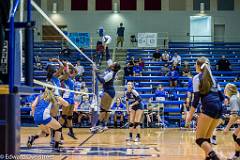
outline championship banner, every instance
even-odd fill
[[[157,47],[157,33],[138,33],[138,47],[149,47],[154,48],[152,47]]]

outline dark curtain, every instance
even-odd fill
[[[161,10],[161,0],[145,0],[144,3],[145,4],[144,7],[145,10]]]
[[[88,0],[71,0],[71,10],[88,10]]]
[[[120,10],[136,10],[137,8],[137,1],[135,0],[120,0]]]
[[[112,0],[96,0],[96,10],[112,10]]]

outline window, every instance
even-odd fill
[[[234,0],[218,0],[218,5],[217,3],[218,10],[234,10]]]
[[[186,10],[186,0],[169,0],[169,10],[177,10],[175,11],[182,10]]]
[[[194,0],[193,3],[193,10],[200,10],[200,3],[204,3],[205,5],[205,10],[210,10],[210,0]]]
[[[120,10],[137,10],[137,1],[135,0],[120,0]]]
[[[161,0],[145,0],[144,3],[144,9],[147,10],[161,10]]]
[[[71,10],[88,10],[88,0],[71,0]]]
[[[57,5],[57,11],[63,11],[64,9],[64,0],[48,0],[47,3],[47,9],[48,11],[52,11],[53,9],[53,3],[56,3]]]
[[[112,10],[112,0],[96,0],[96,10]]]

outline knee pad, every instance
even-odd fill
[[[134,125],[134,129],[135,129],[141,124],[139,122],[135,122]]]
[[[197,138],[195,142],[201,147],[202,144],[207,141],[206,139],[202,138],[198,138],[198,140]]]
[[[73,116],[67,116],[67,120],[72,120]]]
[[[232,135],[234,142],[238,142],[235,140],[237,140],[237,136],[234,134]]]
[[[133,127],[134,125],[134,124],[130,122],[129,125],[129,127]]]
[[[240,138],[238,138],[237,137],[236,142],[240,147]]]
[[[48,137],[49,135],[50,134],[46,133],[45,136]]]

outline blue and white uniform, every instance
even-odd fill
[[[127,103],[130,105],[136,102],[137,100],[138,102],[138,104],[133,106],[132,107],[131,109],[135,110],[135,111],[139,109],[142,110],[143,108],[143,104],[141,102],[142,100],[138,92],[134,89],[130,92],[127,91],[125,95],[126,95],[126,102],[127,100],[126,104]]]
[[[53,76],[50,81],[52,82],[54,86],[59,87],[61,87],[61,83],[58,77],[54,76]],[[59,89],[55,89],[54,94],[55,95],[60,96],[60,92]]]
[[[38,102],[35,108],[34,116],[34,120],[36,124],[40,125],[41,124],[45,125],[49,123],[52,119],[51,115],[50,114],[51,109],[52,105],[52,103],[43,99],[42,100],[40,96],[38,96]]]
[[[74,103],[74,92],[65,91],[63,95],[64,100],[65,100],[71,105],[75,104]],[[64,84],[66,89],[73,90],[74,90],[74,85],[75,85],[73,80],[70,78],[66,79],[68,80],[64,80]]]
[[[235,114],[239,116],[240,116],[240,98],[236,95],[232,95],[230,98],[229,102],[229,106],[231,114]]]
[[[222,102],[224,99],[224,98],[220,90],[220,88],[214,79],[214,81],[215,81],[209,92],[210,93],[208,93],[204,95],[200,94],[199,85],[200,87],[200,82],[202,79],[202,73],[201,73],[194,76],[193,81],[193,86],[194,98],[192,103],[192,107],[197,108],[200,100],[201,100],[202,107],[201,109],[202,113],[203,113],[213,118],[217,119],[221,117],[223,112],[223,109]]]

